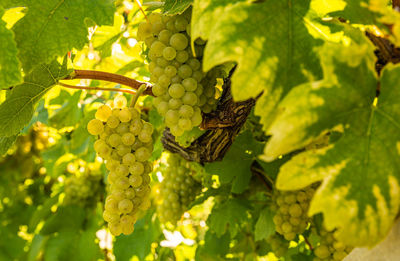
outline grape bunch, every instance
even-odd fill
[[[102,190],[102,177],[99,168],[100,168],[99,164],[93,163],[87,163],[81,160],[79,160],[76,165],[74,161],[67,165],[67,173],[70,175],[65,179],[64,191],[65,195],[63,203],[66,205],[78,205],[84,207],[93,207],[97,202],[100,194]]]
[[[213,76],[215,81],[221,70],[217,68],[213,69],[206,76],[202,71],[202,66],[200,58],[203,52],[205,42],[200,39],[196,40],[194,46],[196,57],[193,53],[190,44],[190,13],[188,11],[180,15],[174,16],[168,16],[157,13],[153,13],[148,16],[148,22],[144,22],[139,25],[137,35],[138,40],[143,40],[148,48],[149,68],[151,75],[150,81],[154,84],[152,88],[152,92],[156,97],[153,103],[159,113],[163,116],[166,125],[174,136],[181,136],[185,131],[189,131],[194,127],[199,126],[202,121],[201,111],[206,113],[210,112],[216,107],[215,88],[215,83],[206,78]]]
[[[297,234],[303,233],[308,226],[309,220],[307,213],[309,206],[310,201],[315,191],[315,189],[311,186],[304,189],[296,191],[279,191],[277,190],[274,196],[274,205],[273,207],[276,211],[273,220],[276,227],[276,231],[282,235],[283,235],[286,240],[293,240]]]
[[[193,169],[190,167],[190,163],[174,154],[170,154],[167,165],[160,169],[161,172],[164,179],[161,181],[160,191],[162,202],[157,209],[157,213],[161,222],[164,223],[170,222],[174,224],[179,220],[190,204],[201,190],[201,185],[191,176],[195,174]]]
[[[289,241],[285,240],[280,234],[275,233],[268,238],[267,241],[271,247],[272,252],[279,258],[280,257],[284,256],[287,251],[288,251],[289,245]]]
[[[150,201],[149,197],[150,189],[150,178],[149,174],[152,170],[152,165],[148,160],[151,156],[153,149],[153,138],[152,140],[153,127],[150,123],[143,121],[140,117],[139,111],[132,107],[126,107],[127,101],[124,96],[117,96],[114,100],[107,105],[103,105],[99,107],[95,115],[96,119],[92,119],[88,124],[87,128],[90,134],[98,136],[98,140],[95,142],[94,147],[99,156],[103,158],[106,162],[106,167],[109,171],[107,180],[110,185],[109,190],[109,194],[106,199],[105,208],[103,215],[104,220],[108,222],[108,226],[112,234],[117,236],[123,233],[127,235],[132,233],[136,219],[136,213],[140,210],[147,210],[150,206]]]
[[[315,257],[312,261],[337,261],[342,260],[349,254],[352,249],[351,247],[346,246],[335,238],[334,231],[328,231],[322,227],[318,233],[321,238],[320,243],[314,250]]]

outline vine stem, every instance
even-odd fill
[[[310,250],[313,250],[313,247],[309,241],[308,238],[304,236],[305,243],[309,246]]]
[[[145,84],[147,88],[145,92],[142,94],[154,96],[151,89],[151,84],[144,82],[139,81],[122,75],[111,73],[99,71],[89,70],[74,70],[72,73],[62,80],[84,79],[100,80],[112,82],[124,85],[132,88],[137,90],[143,84]]]
[[[68,88],[75,89],[89,90],[104,91],[113,91],[129,93],[129,94],[136,95],[137,91],[132,90],[128,89],[114,88],[96,87],[79,86],[71,85],[60,82],[58,82],[58,85]]]
[[[141,86],[140,86],[136,93],[133,97],[131,102],[130,107],[134,107],[139,97],[147,88],[148,87],[144,84]]]

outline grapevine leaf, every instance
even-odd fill
[[[263,144],[258,142],[254,139],[249,131],[247,131],[238,136],[232,145],[229,151],[227,152],[222,161],[210,163],[205,166],[206,172],[219,175],[220,181],[223,185],[232,182],[232,193],[242,193],[247,187],[250,181],[251,176],[250,167],[253,161],[262,151]]]
[[[275,226],[273,220],[273,214],[269,208],[264,208],[261,212],[259,217],[255,226],[255,239],[256,241],[268,238],[271,235],[275,232]]]
[[[54,260],[65,261],[70,260],[71,254],[71,247],[77,239],[77,232],[73,230],[64,229],[47,240],[44,251],[44,260]]]
[[[191,40],[193,41],[200,37],[203,39],[209,39],[210,34],[213,32],[213,26],[215,25],[215,21],[224,13],[225,9],[236,3],[245,1],[246,0],[241,0],[233,2],[230,0],[214,1],[216,0],[195,0],[193,4],[193,9],[191,25]]]
[[[28,253],[28,261],[34,261],[38,259],[38,256],[45,242],[45,237],[43,236],[44,235],[36,234],[33,239]]]
[[[17,58],[17,48],[14,39],[12,31],[8,30],[4,21],[0,19],[0,42],[2,43],[0,50],[0,89],[3,89],[13,85],[19,84],[22,80],[20,66],[19,62]],[[4,15],[4,9],[0,6],[0,18]]]
[[[213,232],[210,230],[208,230],[205,235],[204,241],[204,245],[200,245],[197,250],[196,253],[196,260],[214,260],[219,256],[224,256],[229,252],[230,235],[229,233],[225,233],[225,234],[219,237]]]
[[[369,1],[367,0],[354,0],[350,1],[346,1],[346,5],[343,10],[334,12],[329,15],[343,18],[348,20],[352,23],[361,24],[376,24],[380,16],[377,12],[370,10],[369,5]]]
[[[11,136],[17,134],[23,127],[29,123],[33,115],[35,105],[40,99],[52,86],[56,84],[58,79],[65,77],[69,72],[66,67],[66,62],[61,66],[58,62],[54,61],[48,65],[40,65],[28,75],[24,78],[24,83],[14,87],[8,94],[7,98],[0,106],[0,136]]]
[[[132,256],[137,256],[140,260],[144,260],[146,256],[150,253],[151,249],[151,244],[161,235],[160,224],[152,220],[153,212],[148,211],[145,217],[138,221],[135,225],[135,229],[133,233],[128,236],[122,235],[117,238],[114,244],[114,253],[117,260],[126,261],[131,260]]]
[[[14,144],[16,140],[18,135],[12,135],[14,136],[6,137],[0,137],[0,156],[6,154],[9,148]]]
[[[207,223],[212,231],[214,231],[218,237],[221,237],[225,232],[227,228],[230,232],[231,236],[233,237],[237,234],[240,229],[240,224],[246,220],[247,220],[247,211],[249,208],[245,202],[241,200],[237,199],[230,199],[220,204],[215,206],[214,207],[207,221]]]
[[[22,63],[24,69],[28,72],[32,70],[36,65],[49,62],[57,56],[62,56],[73,48],[81,49],[88,40],[88,31],[85,19],[90,19],[99,25],[111,25],[113,21],[115,7],[112,0],[97,0],[93,1],[79,0],[51,0],[49,1],[29,1],[27,5],[28,10],[25,16],[14,25],[15,38],[19,51],[19,57]]]
[[[338,239],[348,245],[371,246],[377,243],[388,233],[399,210],[400,198],[400,175],[398,170],[400,165],[400,114],[398,98],[400,94],[400,87],[396,79],[400,73],[400,66],[388,66],[382,73],[379,98],[374,100],[376,83],[371,70],[366,70],[366,62],[353,67],[337,60],[333,60],[334,71],[338,78],[337,84],[316,84],[312,90],[299,85],[298,90],[303,89],[302,98],[297,97],[297,102],[289,95],[292,103],[289,114],[293,115],[300,113],[307,119],[314,119],[309,121],[295,122],[286,128],[296,128],[304,139],[314,135],[320,130],[335,125],[340,126],[344,133],[337,142],[327,147],[315,151],[311,150],[300,154],[294,157],[282,167],[277,182],[277,188],[282,189],[297,189],[318,181],[323,181],[310,204],[309,215],[323,212],[325,221],[325,226],[329,229],[338,228]],[[343,54],[338,53],[339,49],[329,45],[331,51],[336,53],[337,59],[341,59]],[[287,115],[281,120],[286,121],[294,118]],[[306,108],[304,103],[305,99],[310,101]],[[357,49],[350,48],[353,53]],[[342,51],[347,48],[342,46]],[[297,89],[292,94],[296,95]]]
[[[80,229],[84,221],[85,217],[85,210],[79,206],[62,206],[58,208],[57,212],[46,221],[43,226],[40,232],[43,235],[48,235],[64,229],[64,230],[73,231],[74,233]]]
[[[321,70],[318,56],[315,49],[322,41],[313,37],[320,32],[319,25],[307,17],[310,1],[267,1],[260,3],[251,3],[245,2],[237,4],[225,9],[212,28],[212,33],[217,36],[209,39],[205,49],[204,60],[204,70],[206,71],[219,64],[230,61],[236,61],[238,66],[232,77],[232,93],[235,100],[244,100],[258,95],[264,90],[264,98],[256,104],[255,113],[262,117],[262,123],[267,126],[275,111],[275,107],[291,88],[312,79],[321,78]]]
[[[58,201],[58,195],[54,196],[54,197],[46,199],[46,200],[42,205],[37,208],[33,214],[30,219],[28,228],[28,232],[31,233],[35,230],[37,226],[42,220],[47,218],[52,212],[51,213],[51,209]]]
[[[80,103],[81,91],[74,92],[71,96],[68,92],[64,91],[66,90],[61,90],[61,92],[65,92],[67,95],[67,99],[65,99],[61,107],[52,114],[50,115],[49,122],[51,126],[60,129],[66,127],[75,126],[77,122],[81,119],[82,115],[82,111],[80,107]]]
[[[193,0],[166,0],[164,6],[164,14],[171,15],[181,14],[182,13],[192,4]]]

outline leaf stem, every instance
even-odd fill
[[[130,93],[128,94],[136,95],[137,91],[128,89],[116,88],[95,87],[82,86],[78,86],[66,84],[61,82],[58,82],[58,85],[68,88],[75,89],[89,90],[104,91],[112,91]]]
[[[150,95],[154,96],[151,89],[151,84],[144,82],[139,81],[122,75],[111,73],[99,71],[89,70],[74,70],[72,73],[62,80],[84,79],[101,80],[112,82],[124,85],[130,87],[134,89],[138,89],[144,83],[147,87],[146,91],[142,94],[149,95]]]
[[[133,97],[131,102],[130,107],[134,107],[139,97],[147,88],[148,87],[144,84],[140,86],[136,93]]]

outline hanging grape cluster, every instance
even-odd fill
[[[67,177],[65,181],[64,190],[65,195],[63,203],[66,205],[78,205],[82,207],[91,207],[95,205],[98,201],[98,199],[102,191],[102,176],[100,170],[100,166],[99,162],[92,163],[88,163],[82,160],[77,160],[76,162],[72,162],[67,165]]]
[[[272,207],[276,209],[275,217],[274,215],[273,220],[276,227],[276,231],[282,235],[283,235],[286,240],[291,240],[295,239],[296,235],[304,232],[307,227],[309,222],[309,218],[307,215],[308,210],[310,201],[315,191],[315,189],[311,186],[302,190],[294,191],[276,191],[274,197],[275,205]]]
[[[201,189],[201,185],[191,176],[194,175],[194,169],[190,168],[190,163],[179,156],[174,154],[170,154],[167,165],[160,169],[163,177],[163,180],[161,184],[160,191],[162,202],[157,209],[157,213],[161,222],[163,223],[170,222],[174,224],[179,220],[188,207],[193,201]]]
[[[152,165],[148,160],[152,154],[153,146],[153,138],[152,140],[153,127],[150,123],[143,121],[140,117],[139,111],[132,107],[126,107],[127,102],[125,96],[118,96],[110,104],[99,107],[95,115],[96,119],[91,120],[88,124],[87,128],[90,134],[98,136],[98,140],[95,142],[94,147],[99,156],[103,158],[106,162],[106,168],[110,171],[107,180],[110,185],[109,190],[109,194],[106,199],[103,217],[108,223],[109,228],[112,234],[116,236],[122,233],[127,235],[132,233],[136,219],[136,213],[140,210],[147,210],[150,206],[149,194],[150,192],[150,178],[149,174],[152,170]]]
[[[282,236],[276,233],[275,233],[268,238],[267,241],[271,247],[272,252],[278,257],[283,257],[288,250],[289,246],[289,241],[285,240]]]
[[[351,252],[352,248],[345,245],[341,242],[336,239],[335,236],[334,231],[328,231],[324,228],[321,228],[318,233],[321,238],[319,245],[314,249],[314,253],[316,257],[312,261],[337,261],[342,260]]]
[[[163,117],[166,125],[174,136],[181,136],[185,131],[189,131],[194,127],[199,126],[202,121],[201,111],[207,113],[212,111],[216,106],[215,90],[216,76],[220,74],[220,70],[216,68],[212,70],[206,75],[202,72],[202,66],[200,58],[203,52],[205,42],[199,39],[195,41],[194,47],[196,56],[193,53],[190,44],[190,13],[188,11],[180,15],[174,16],[168,16],[157,13],[153,13],[148,16],[148,22],[141,23],[138,28],[137,37],[139,40],[143,40],[148,48],[148,57],[150,61],[149,68],[151,75],[150,81],[154,83],[152,91],[155,96],[154,105]],[[214,77],[212,82],[209,77]]]

